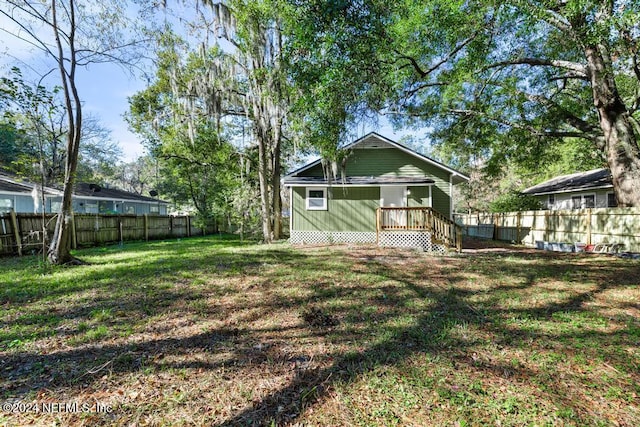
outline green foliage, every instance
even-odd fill
[[[24,78],[21,69],[13,67],[10,76],[0,78],[0,110],[2,117],[0,124],[0,137],[3,142],[0,147],[0,166],[15,173],[37,180],[43,179],[45,185],[54,185],[61,184],[64,173],[64,164],[66,153],[67,121],[63,102],[59,97],[59,88],[48,89],[44,86],[31,84]],[[110,138],[110,132],[101,126],[97,119],[89,116],[84,118],[81,139],[77,176],[79,180],[99,182],[112,173],[112,169],[121,153],[120,146]],[[34,164],[41,167],[34,168]]]
[[[538,210],[542,208],[540,201],[533,196],[521,194],[516,192],[511,192],[502,195],[490,203],[490,211],[495,213],[500,212],[512,212],[521,211]]]
[[[464,170],[481,160],[486,173],[499,177],[505,165],[521,168],[527,176],[542,170],[590,169],[604,164],[603,133],[598,112],[594,106],[594,84],[587,71],[586,46],[597,46],[599,54],[611,59],[609,75],[613,78],[622,101],[615,104],[629,111],[637,145],[640,132],[640,110],[636,107],[640,82],[637,65],[640,6],[639,2],[578,0],[551,2],[516,1],[512,2],[439,0],[387,2],[350,2],[322,1],[302,2],[291,0],[300,10],[292,50],[299,72],[293,77],[301,84],[310,100],[301,110],[312,111],[306,122],[322,146],[361,119],[368,108],[386,113],[396,125],[429,127],[436,150],[455,162],[458,169]],[[631,160],[638,152],[630,149]],[[322,111],[314,115],[313,108]]]

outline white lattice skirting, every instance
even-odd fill
[[[432,242],[431,233],[427,232],[405,231],[381,231],[379,235],[379,246],[386,247],[402,247],[422,249],[427,252],[434,252],[443,254],[447,251],[444,245]]]
[[[375,232],[342,232],[334,231],[330,232],[320,231],[291,231],[290,240],[290,244],[321,244],[344,243],[375,243],[377,237]],[[403,247],[420,249],[429,252],[434,252],[443,254],[447,251],[445,245],[431,242],[431,234],[427,232],[405,231],[381,231],[379,235],[379,246],[384,247]]]
[[[295,244],[320,244],[343,243],[376,243],[376,232],[346,232],[330,231],[326,232],[322,231],[291,231],[290,239],[290,243]]]

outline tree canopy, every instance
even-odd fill
[[[314,41],[299,48],[300,57],[311,66],[318,57],[326,61],[314,79],[321,82],[339,72],[351,69],[349,76],[357,79],[354,86],[347,79],[347,87],[357,87],[357,98],[348,102],[388,114],[399,125],[429,126],[434,129],[432,137],[462,163],[466,158],[482,156],[490,169],[498,170],[506,161],[527,164],[532,168],[554,155],[554,148],[567,137],[587,140],[599,152],[611,171],[617,198],[621,205],[640,205],[640,152],[638,145],[640,130],[640,70],[638,53],[640,48],[640,3],[627,1],[559,0],[498,2],[491,0],[473,2],[441,0],[395,2],[388,4],[374,0],[355,3],[329,1],[293,2],[300,7],[299,26],[314,29],[308,39]],[[335,47],[333,57],[326,55],[328,43]]]

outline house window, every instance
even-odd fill
[[[131,205],[125,205],[124,208],[124,213],[129,214],[135,214],[135,206]]]
[[[155,205],[150,205],[149,210],[150,213],[155,214],[159,214],[159,206]]]
[[[13,200],[9,198],[0,198],[0,213],[10,212],[13,208]]]
[[[50,206],[50,211],[53,213],[59,213],[61,210],[62,202],[60,201],[51,201]]]
[[[588,196],[583,196],[583,202],[584,208],[595,208],[595,195],[586,195]]]
[[[99,212],[99,207],[98,203],[85,203],[85,209],[84,207],[85,213],[95,214],[98,214]]]
[[[548,206],[549,208],[553,208],[555,204],[555,195],[552,194],[548,196]]]
[[[616,197],[614,193],[607,193],[607,207],[617,207],[618,205],[618,203]]]
[[[306,210],[327,210],[327,192],[326,188],[319,189],[315,188],[306,188]]]
[[[572,209],[578,209],[595,208],[595,195],[591,194],[593,195],[572,196],[571,201],[572,199]]]
[[[582,205],[582,197],[580,196],[573,196],[572,199],[572,209],[581,209]]]

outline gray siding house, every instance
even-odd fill
[[[104,188],[95,184],[83,183],[77,183],[72,198],[73,211],[77,213],[112,214],[132,214],[139,215],[148,214],[167,215],[168,202],[153,198],[113,188]],[[59,212],[62,199],[62,191],[53,188],[44,187],[41,194],[40,186],[32,182],[24,181],[13,175],[0,171],[0,214],[13,210],[17,213],[40,213],[43,209],[42,196],[44,192],[44,212],[49,213]]]
[[[609,170],[604,168],[560,176],[558,176],[526,189],[521,193],[536,197],[542,203],[543,209],[550,210],[581,209],[592,208],[617,207],[617,203],[613,189],[612,178]]]

